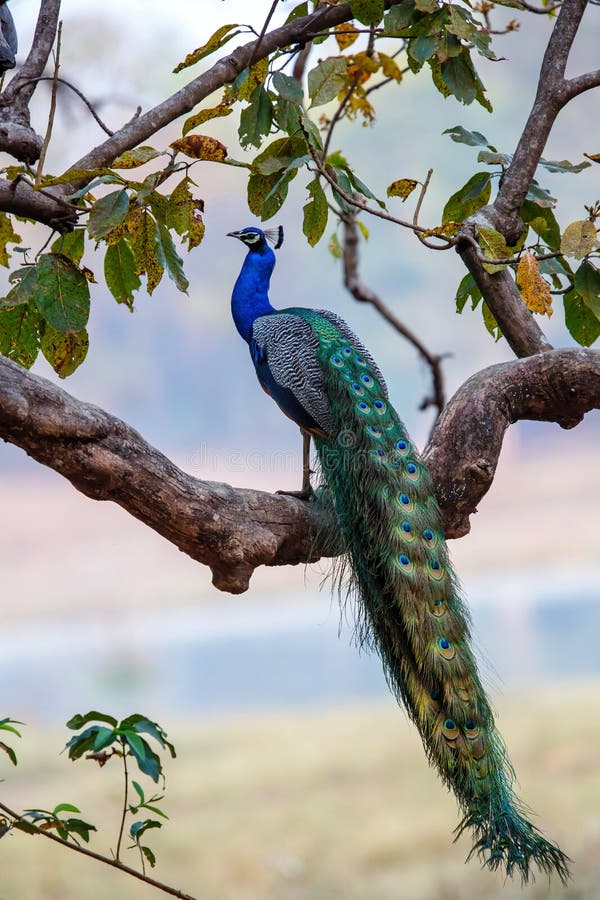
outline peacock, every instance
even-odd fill
[[[470,643],[469,618],[450,563],[430,476],[389,399],[385,381],[373,358],[343,319],[329,311],[298,307],[276,310],[269,301],[269,286],[276,259],[269,242],[278,249],[283,241],[283,228],[267,230],[251,226],[228,233],[246,245],[247,253],[232,293],[232,316],[239,334],[247,342],[260,385],[304,434],[304,472],[302,496],[310,493],[307,445],[313,439],[325,483],[333,497],[353,585],[359,600],[365,640],[379,652],[390,688],[418,729],[429,761],[436,767],[443,782],[454,792],[463,816],[456,830],[457,836],[471,828],[473,850],[492,871],[503,867],[508,876],[518,872],[526,882],[534,865],[567,881],[569,858],[529,821],[527,810],[513,791],[514,773],[483,688]]]

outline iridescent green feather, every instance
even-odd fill
[[[314,438],[324,478],[333,495],[351,569],[352,580],[362,606],[361,637],[380,653],[390,687],[417,726],[429,759],[456,796],[464,816],[456,832],[472,829],[474,839],[473,849],[492,870],[503,866],[508,875],[516,871],[527,881],[532,863],[547,872],[556,871],[564,882],[568,876],[568,858],[529,822],[525,809],[513,791],[513,772],[482,686],[470,644],[469,617],[459,593],[449,559],[430,476],[367,360],[330,321],[312,311],[300,311],[319,338],[318,355],[335,425],[328,439]]]

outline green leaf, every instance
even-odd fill
[[[60,812],[72,812],[79,813],[82,811],[74,805],[67,803],[59,803],[54,809],[52,814],[57,818]]]
[[[44,318],[58,331],[75,333],[83,330],[88,322],[90,307],[90,298],[89,285],[85,276],[68,257],[50,253],[41,255],[36,265],[36,279],[33,294],[33,298]]]
[[[367,26],[378,25],[383,17],[385,9],[385,4],[384,0],[351,0],[351,6],[352,14],[358,21]]]
[[[125,188],[110,193],[96,202],[90,209],[88,223],[88,233],[97,240],[104,238],[106,234],[122,222],[125,218],[129,209],[129,197]]]
[[[471,308],[474,310],[482,298],[481,292],[471,274],[467,273],[460,282],[456,295],[456,311],[461,314],[468,300],[471,299]]]
[[[232,31],[238,28],[237,24],[230,24],[219,27],[206,43],[202,45],[186,56],[184,60],[173,69],[173,73],[177,73],[186,68],[196,63],[205,57],[214,52],[240,33],[240,30]]]
[[[145,797],[144,792],[139,783],[132,779],[132,785],[139,796],[140,804],[145,804]]]
[[[570,256],[581,259],[590,253],[597,244],[597,236],[595,224],[589,219],[584,220],[578,220],[569,224],[565,229],[562,236],[560,244],[560,250],[563,255]]]
[[[480,227],[478,230],[478,242],[483,252],[483,255],[491,259],[506,257],[507,258],[511,256],[509,248],[507,247],[506,240],[501,233],[491,228],[486,228]],[[499,264],[483,263],[484,269],[490,273],[495,273],[507,267]]]
[[[188,251],[200,244],[203,238],[205,229],[201,214],[204,209],[203,201],[194,198],[190,189],[190,179],[186,176],[176,187],[169,197],[166,209],[165,223],[168,228],[172,228],[188,243]]]
[[[34,304],[23,304],[11,309],[0,310],[0,353],[26,368],[30,368],[36,360],[39,350],[39,338],[38,334],[39,314]]]
[[[159,241],[161,246],[167,273],[181,292],[186,293],[189,287],[189,282],[183,270],[183,262],[177,251],[168,229],[162,223],[158,223],[158,230]]]
[[[308,15],[308,4],[307,0],[303,0],[303,2],[299,3],[289,14],[286,20],[285,24],[294,20],[297,18],[302,17]]]
[[[301,84],[294,78],[282,72],[275,72],[272,79],[272,87],[278,93],[280,97],[293,103],[301,103],[303,99],[304,93]]]
[[[582,346],[589,347],[595,342],[600,335],[600,321],[581,297],[575,290],[570,290],[564,297],[565,323],[572,337]]]
[[[118,720],[112,716],[107,714],[101,713],[95,710],[93,710],[85,714],[77,714],[70,719],[66,724],[69,729],[74,730],[78,729],[92,721],[97,721],[104,722],[111,725],[112,727],[116,727],[118,723]]]
[[[485,326],[487,330],[497,343],[502,337],[502,332],[494,316],[486,302],[484,300],[481,305],[482,315]]]
[[[141,849],[146,859],[152,868],[154,868],[156,864],[156,859],[155,855],[151,849],[147,846],[141,846]]]
[[[453,221],[458,222],[463,221],[488,203],[491,193],[491,181],[489,172],[477,172],[455,194],[450,197],[444,208],[442,218],[443,223]]]
[[[85,246],[85,230],[82,228],[77,228],[72,231],[58,237],[51,245],[51,252],[61,254],[70,258],[75,264],[79,264],[83,255]]]
[[[8,756],[13,765],[17,766],[18,762],[16,754],[13,748],[0,740],[0,750],[3,750]]]
[[[451,92],[455,97],[463,103],[469,105],[476,99],[477,89],[472,70],[468,64],[464,52],[458,56],[452,57],[441,64],[441,73],[444,81]]]
[[[529,225],[539,236],[551,250],[558,250],[560,246],[560,229],[553,212],[550,207],[544,207],[530,200],[525,200],[521,209],[521,217],[525,224]]]
[[[540,186],[534,178],[530,184],[526,199],[531,200],[540,206],[550,208],[554,207],[556,204],[556,198],[553,197],[548,190]]]
[[[129,746],[140,770],[157,782],[162,771],[162,766],[158,754],[154,753],[146,741],[135,733],[128,730],[123,735],[125,740]]]
[[[408,61],[414,60],[417,65],[414,71],[418,71],[425,61],[431,58],[436,52],[439,46],[439,38],[435,35],[420,35],[409,41],[408,48]]]
[[[56,330],[46,321],[40,341],[42,353],[59,377],[64,378],[72,374],[85,360],[89,346],[89,338],[86,330],[74,333],[66,333]]]
[[[291,169],[281,178],[278,172],[268,175],[263,175],[259,173],[252,173],[248,181],[248,206],[253,214],[260,217],[263,221],[267,220],[277,213],[285,201],[288,192],[289,182],[297,175],[297,170]]]
[[[347,82],[347,65],[344,57],[332,57],[322,61],[319,65],[308,73],[308,89],[312,107],[322,105],[333,100],[344,87]]]
[[[600,274],[595,266],[586,259],[579,267],[574,276],[574,288],[581,296],[585,304],[593,313],[598,320],[600,320]]]
[[[131,150],[127,151],[118,157],[112,164],[112,168],[121,169],[132,169],[140,166],[162,155],[159,151],[148,145],[143,145]]]
[[[483,146],[492,149],[486,137],[481,133],[477,131],[468,131],[462,125],[458,125],[441,132],[444,134],[449,134],[452,140],[456,142],[465,144],[469,146]]]
[[[250,100],[250,105],[243,109],[240,116],[239,137],[242,147],[246,148],[250,145],[260,147],[263,137],[269,134],[272,126],[274,112],[273,103],[263,85],[259,84],[252,93]]]
[[[307,158],[308,147],[305,138],[300,132],[290,137],[278,138],[270,144],[253,160],[252,171],[265,175],[270,175],[290,167],[295,160],[303,160]]]
[[[499,165],[505,168],[509,166],[512,160],[512,155],[489,150],[481,150],[477,157],[477,161],[490,165]]]
[[[89,843],[90,836],[90,832],[97,830],[95,826],[83,820],[75,818],[68,818],[64,823],[69,836],[73,833],[77,834],[80,837],[87,843]]]
[[[321,238],[326,227],[328,218],[328,208],[325,194],[317,177],[313,181],[308,184],[307,190],[311,199],[303,208],[303,232],[311,246],[315,246]]]
[[[135,270],[135,261],[133,253],[127,241],[122,237],[117,243],[109,245],[105,254],[104,267],[105,280],[112,295],[118,303],[124,303],[132,309],[134,300],[133,292],[139,289],[141,281]]]
[[[568,160],[556,161],[548,161],[542,158],[539,163],[540,166],[544,168],[549,172],[562,174],[566,173],[577,174],[587,167],[591,166],[591,162],[583,162],[579,164],[571,164]]]
[[[158,238],[158,227],[156,222],[146,209],[144,209],[132,234],[131,245],[135,262],[135,273],[138,275],[146,273],[147,278],[146,288],[150,296],[162,279],[164,272],[164,260],[161,247]]]
[[[408,36],[407,30],[412,23],[414,12],[414,0],[404,0],[404,2],[394,6],[385,14],[384,21],[384,32],[385,36]]]
[[[32,298],[37,286],[37,268],[33,265],[28,265],[11,273],[9,277],[9,281],[16,282],[13,287],[4,298],[0,298],[0,309],[12,308],[24,304],[28,304]]]

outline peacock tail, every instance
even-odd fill
[[[388,398],[385,381],[372,357],[344,321],[329,311],[300,308],[273,309],[267,293],[276,258],[266,242],[269,237],[280,247],[283,237],[281,229],[272,235],[251,227],[230,234],[244,242],[249,249],[232,294],[232,314],[239,333],[247,342],[260,384],[286,414],[314,439],[324,479],[333,497],[362,618],[361,636],[380,653],[389,686],[418,729],[428,758],[457,799],[463,815],[456,834],[472,830],[473,850],[491,870],[503,867],[508,875],[518,872],[526,882],[534,865],[567,881],[569,859],[530,822],[526,810],[513,791],[514,774],[478,674],[470,642],[469,620],[448,556],[430,475]]]
[[[330,321],[309,314],[309,320],[319,337],[318,356],[334,422],[327,439],[315,436],[315,443],[325,482],[332,492],[351,568],[353,582],[364,609],[366,638],[380,653],[390,688],[417,727],[428,757],[457,799],[464,816],[457,829],[457,837],[470,827],[474,835],[473,849],[492,870],[503,866],[509,876],[516,870],[527,881],[532,863],[548,873],[556,871],[564,882],[568,877],[568,858],[531,823],[513,789],[514,774],[480,679],[470,643],[469,616],[459,593],[445,542],[431,478],[362,349],[354,346]]]

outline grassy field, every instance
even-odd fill
[[[428,768],[415,731],[393,705],[242,718],[205,724],[176,721],[169,731],[180,752],[177,760],[169,763],[166,808],[171,818],[162,832],[153,832],[151,844],[158,854],[157,877],[204,900],[462,900],[466,898],[567,898],[583,900],[600,897],[600,793],[598,685],[575,685],[504,698],[498,707],[502,725],[520,781],[522,794],[538,814],[538,823],[574,858],[573,880],[567,889],[542,877],[526,888],[463,862],[470,846],[465,839],[453,845],[450,834],[458,819],[455,804]],[[58,752],[66,736],[28,728],[20,749],[21,765],[10,773],[3,769],[2,799],[16,807],[51,806],[60,801],[74,802],[100,829],[91,846],[105,852],[114,845],[119,816],[120,774],[112,762],[102,771],[90,762],[72,764]],[[0,841],[0,900],[131,900],[160,894],[144,885],[38,838],[14,833]],[[135,852],[128,851],[130,865],[136,865]]]

